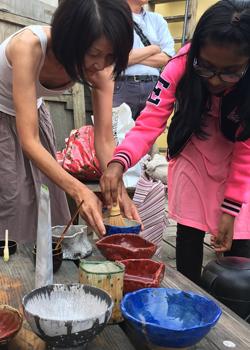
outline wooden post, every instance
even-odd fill
[[[75,128],[79,128],[84,125],[86,124],[86,118],[85,103],[84,86],[81,84],[75,84],[73,88],[72,87],[73,101],[73,106],[74,120],[74,124]]]
[[[188,40],[191,39],[196,25],[196,18],[197,14],[198,0],[192,0],[190,1],[189,10],[189,15],[190,15],[187,28],[187,38]]]

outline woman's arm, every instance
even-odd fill
[[[36,80],[40,61],[42,56],[40,44],[37,38],[32,34],[18,37],[14,40],[9,47],[8,53],[13,69],[13,98],[16,111],[16,122],[18,135],[23,151],[31,161],[35,163],[37,167],[55,183],[71,196],[78,204],[84,200],[80,213],[86,219],[96,232],[103,234],[105,230],[102,220],[101,213],[101,204],[95,195],[84,185],[61,168],[57,162],[47,150],[43,146],[40,141],[39,132],[37,104],[36,87]]]
[[[89,82],[91,82],[93,86],[92,93],[92,101],[94,116],[95,145],[96,153],[103,171],[107,168],[107,164],[112,158],[115,147],[115,141],[113,136],[112,123],[112,108],[114,84],[112,75],[113,67],[108,67],[103,71],[96,73],[94,77],[89,77]],[[126,217],[139,221],[141,221],[135,205],[129,197],[124,186],[122,188],[120,200],[120,206]]]
[[[113,67],[107,67],[105,70],[97,72],[93,77],[89,77],[89,81],[93,86],[91,91],[92,97],[92,102],[94,118],[95,149],[96,151],[98,160],[99,160],[102,170],[105,170],[108,163],[112,157],[115,146],[115,141],[113,136],[112,125],[112,105],[113,97],[114,83],[112,75]]]

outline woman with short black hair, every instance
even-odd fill
[[[0,171],[0,236],[7,227],[11,236],[19,242],[35,240],[40,184],[45,184],[49,187],[52,211],[52,225],[64,225],[70,217],[64,192],[68,193],[78,204],[83,200],[80,213],[99,235],[105,232],[101,214],[101,203],[88,188],[61,168],[55,159],[55,138],[50,116],[40,98],[60,94],[76,82],[87,83],[92,87],[92,96],[95,119],[95,147],[102,169],[106,167],[107,161],[111,158],[114,146],[112,130],[112,110],[113,78],[126,68],[129,54],[133,43],[133,25],[131,13],[126,0],[63,0],[54,14],[51,26],[30,26],[22,29],[5,40],[0,46],[0,156],[1,160]]]

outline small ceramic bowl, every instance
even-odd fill
[[[148,241],[136,234],[116,234],[114,235],[106,236],[97,241],[96,245],[103,255],[109,260],[114,260],[130,259],[151,258],[157,250],[157,246],[151,242]]]
[[[165,268],[165,264],[149,259],[127,259],[119,261],[125,265],[124,288],[123,287],[124,294],[130,292],[134,291],[139,289],[152,287],[153,288],[158,288],[164,276]]]
[[[9,254],[11,255],[15,253],[17,249],[17,242],[13,240],[8,240]],[[3,256],[3,253],[5,244],[5,240],[0,240],[0,256]]]
[[[185,348],[193,346],[201,340],[210,330],[216,323],[220,317],[222,312],[215,302],[204,296],[192,292],[188,292],[175,289],[163,288],[147,288],[126,294],[121,303],[121,309],[124,317],[145,340],[151,345],[166,348]]]
[[[124,218],[123,217],[125,226],[118,226],[110,225],[109,222],[109,218],[105,218],[104,221],[104,225],[106,229],[106,235],[121,234],[128,234],[126,233],[134,234],[138,234],[141,230],[141,224],[134,220],[126,219],[128,218]]]
[[[101,332],[107,323],[111,315],[113,306],[113,302],[109,294],[101,289],[87,285],[77,284],[53,284],[33,290],[23,298],[23,306],[25,316],[34,333],[47,343],[49,349],[70,349],[79,350],[85,349],[87,345],[95,336]]]
[[[63,259],[77,260],[82,259],[92,253],[92,246],[88,239],[88,229],[87,225],[71,225],[69,228],[62,241]],[[65,226],[53,226],[52,229],[52,236],[54,241],[56,241],[60,238]]]
[[[16,335],[21,328],[22,324],[23,318],[19,311],[13,308],[8,305],[0,305],[0,345],[3,345],[7,343]]]
[[[63,258],[62,246],[61,243],[56,251],[56,242],[52,242],[52,250],[53,268],[53,272],[54,272],[58,271],[61,266]],[[33,256],[34,264],[36,264],[36,244],[32,252]]]

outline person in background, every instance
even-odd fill
[[[113,102],[113,106],[117,107],[124,102],[130,106],[133,119],[136,119],[143,108],[149,95],[153,89],[158,79],[161,68],[165,66],[169,59],[175,54],[174,41],[169,31],[167,23],[160,14],[147,11],[144,10],[143,5],[147,4],[149,0],[127,0],[133,14],[134,27],[134,39],[133,48],[129,56],[128,68],[125,70],[124,74],[118,77],[115,84]]]
[[[200,282],[203,254],[203,243],[205,232],[213,234],[212,242],[216,252],[235,256],[250,257],[250,84],[250,0],[221,0],[207,10],[198,22],[191,43],[184,46],[174,58],[167,64],[137,121],[124,140],[116,149],[114,156],[101,180],[102,191],[108,204],[116,202],[123,173],[147,153],[157,137],[163,132],[176,102],[176,110],[168,130],[168,156],[169,160],[168,178],[169,216],[177,221],[177,240],[176,249],[177,269],[196,283]]]
[[[53,17],[51,26],[30,26],[22,29],[5,40],[0,46],[0,225],[0,235],[3,236],[5,229],[9,229],[10,237],[21,243],[34,240],[36,236],[39,196],[41,183],[49,186],[52,212],[52,225],[62,225],[68,222],[70,216],[64,191],[72,197],[78,205],[83,201],[80,213],[98,234],[103,234],[105,230],[102,219],[102,204],[94,194],[82,183],[62,169],[55,159],[55,136],[49,113],[42,101],[42,97],[61,94],[76,82],[87,83],[92,86],[92,95],[95,118],[95,145],[97,154],[103,170],[111,158],[115,143],[112,132],[112,116],[113,78],[118,76],[127,66],[128,56],[133,44],[133,23],[130,9],[125,0],[63,0],[59,5]]]

